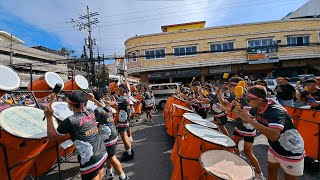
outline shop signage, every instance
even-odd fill
[[[209,73],[211,74],[215,74],[226,73],[231,72],[231,67],[230,65],[228,66],[218,66],[212,67],[209,69]]]
[[[149,74],[148,73],[148,78],[157,78],[164,77],[165,76],[165,72],[154,72]]]
[[[264,46],[258,47],[248,48],[248,56],[249,64],[257,64],[270,63],[279,62],[278,55],[278,45],[273,45],[275,46]]]
[[[183,69],[179,70],[175,70],[170,72],[170,73],[173,77],[177,77],[181,78],[184,77],[188,77],[201,76],[201,70],[199,69]]]

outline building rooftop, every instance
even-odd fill
[[[6,38],[8,39],[6,40],[10,40],[11,38],[11,34],[9,34],[9,33],[4,31],[0,31],[0,36],[2,36]],[[18,44],[22,44],[25,42],[21,40],[14,36],[12,36],[12,39],[14,43]]]
[[[198,22],[193,22],[177,24],[161,26],[162,32],[167,32],[183,30],[188,29],[195,29],[204,28],[206,21],[196,21]]]
[[[295,11],[290,13],[282,19],[286,20],[291,19],[309,18],[320,18],[320,0],[311,0],[309,1]]]

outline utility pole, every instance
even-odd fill
[[[66,23],[72,23],[74,27],[79,27],[77,28],[81,31],[84,30],[88,30],[88,41],[89,53],[90,51],[89,56],[91,63],[91,67],[92,75],[91,84],[93,87],[96,83],[96,78],[95,65],[93,53],[93,49],[92,30],[92,25],[95,25],[99,23],[98,19],[93,17],[100,15],[96,12],[92,13],[91,14],[89,8],[87,5],[87,11],[86,15],[83,15],[79,17],[80,20],[75,20],[71,18],[71,21]],[[82,22],[81,20],[85,20],[88,22]]]
[[[11,33],[11,37],[10,50],[10,67],[14,66],[13,65],[13,50],[12,52],[13,44],[13,37]]]

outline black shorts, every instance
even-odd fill
[[[81,176],[82,180],[91,180],[96,177],[99,173],[99,172],[102,168],[103,170],[104,164],[105,163],[101,164],[101,166],[95,170],[87,174],[81,174]]]
[[[227,116],[228,115],[225,115],[221,117],[214,117],[214,121],[218,123],[218,125],[225,125],[226,124],[228,119]]]
[[[127,131],[128,127],[119,127],[117,128],[118,132],[118,133],[122,133]]]
[[[117,148],[117,144],[114,144],[114,145],[106,147],[108,155],[107,159],[111,159],[112,157],[116,155]]]
[[[206,119],[207,118],[208,108],[198,108],[197,110],[196,108],[196,112],[204,119]]]
[[[236,131],[234,131],[233,134],[234,136],[238,136],[243,137],[245,142],[254,143],[254,136],[245,136],[241,135]]]

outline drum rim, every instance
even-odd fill
[[[207,142],[213,144],[219,145],[227,148],[233,148],[237,147],[236,143],[228,136],[224,135],[224,134],[217,131],[213,129],[208,128],[197,124],[186,124],[185,126],[186,130],[197,138]],[[211,142],[205,139],[203,139],[193,133],[188,130],[186,126],[195,126],[193,125],[198,126],[199,126],[203,128],[207,128],[205,129],[216,131],[216,133],[218,133],[225,136],[234,142],[235,145],[233,146],[223,146],[223,145]]]
[[[15,70],[9,67],[2,65],[0,65],[0,69],[3,68],[8,70],[12,72],[13,72],[14,75],[18,81],[17,82],[15,85],[16,86],[9,87],[5,86],[7,87],[1,87],[2,86],[0,84],[1,89],[0,90],[1,92],[1,90],[6,91],[10,91],[15,90],[19,88],[21,83],[21,80],[19,76]]]
[[[190,112],[194,112],[194,111],[190,109],[180,105],[173,103],[172,102],[172,106],[185,110],[189,111]],[[184,108],[179,108],[182,107]],[[187,109],[182,109],[185,108]],[[179,106],[181,107],[178,107]]]
[[[58,77],[59,81],[60,79],[60,84],[62,85],[61,89],[65,88],[64,87],[64,82],[60,75],[54,72],[46,72],[44,76],[45,79],[48,86],[53,89],[55,86],[56,85],[52,86],[52,84],[49,84],[47,80],[49,75],[52,74],[53,74]]]
[[[80,75],[76,75],[75,77],[75,81],[78,86],[82,89],[88,89],[89,88],[89,84],[88,81],[84,76]],[[79,81],[79,77],[81,80],[85,80],[87,86],[85,87],[81,87],[77,82],[78,79]]]
[[[47,135],[43,137],[39,138],[41,137],[36,138],[28,137],[22,137],[18,135],[14,134],[12,134],[12,133],[8,131],[2,126],[1,125],[2,124],[0,120],[0,127],[0,128],[4,130],[9,134],[15,137],[20,138],[31,140],[38,140],[47,138]],[[43,113],[43,109],[42,111],[41,109],[27,106],[14,106],[9,108],[2,110],[4,111],[0,111],[2,112],[9,109],[14,108],[30,108],[34,109],[41,110]],[[55,123],[57,128],[58,126],[58,124],[56,118],[53,118],[53,122],[55,126]],[[1,112],[0,115],[1,117]]]
[[[53,107],[59,104],[66,104],[68,106],[68,103],[67,102],[54,102],[52,103],[52,108],[54,110],[54,108]],[[56,119],[60,120],[60,121],[63,121],[69,117],[65,118],[65,119],[61,119],[56,116],[54,112],[54,115]],[[72,112],[72,111],[70,110]],[[54,111],[55,112],[55,111]]]
[[[247,180],[250,180],[254,178],[255,174],[253,167],[252,169],[251,166],[244,158],[233,153],[228,151],[217,149],[211,149],[213,150],[208,150],[204,152],[201,153],[199,157],[199,162],[201,166],[206,172],[215,177],[222,179],[221,177],[214,174],[207,170],[204,166],[202,161],[201,160],[202,155],[207,152],[210,151],[223,151],[228,153],[233,154],[237,156],[242,159],[245,163],[247,163],[251,170],[252,174],[252,176]]]
[[[218,126],[213,123],[209,121],[206,121],[214,125],[216,127],[209,127],[205,125],[199,124],[197,123],[199,122],[193,122],[188,119],[184,119],[183,121],[190,121],[191,123],[189,124],[194,124],[205,127],[212,129],[217,131],[218,127]]]

